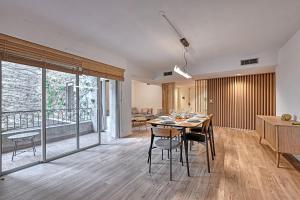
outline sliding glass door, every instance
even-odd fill
[[[98,77],[83,75],[79,75],[8,62],[0,61],[0,84],[0,103],[1,129],[0,155],[2,159],[0,161],[0,172],[11,172],[44,161],[49,161],[89,147],[100,144],[109,144],[114,142],[117,135],[119,126],[118,101],[118,81],[105,79]]]
[[[2,154],[2,171],[7,171],[16,169],[34,163],[41,161],[41,102],[41,90],[42,86],[41,79],[42,70],[40,68],[8,62],[2,62],[1,72],[2,94],[2,112],[1,116],[2,120],[1,124]]]
[[[100,100],[99,96],[98,83],[99,78],[91,76],[81,75],[83,76],[79,76],[79,133],[80,137],[79,140],[80,144],[80,148],[89,147],[87,146],[95,145],[99,143],[99,106]]]
[[[77,149],[77,138],[76,109],[76,75],[57,71],[50,70],[46,70],[46,155],[47,159],[59,156],[73,151]]]
[[[118,89],[117,87],[118,81],[107,79],[102,79],[101,82],[102,92],[101,90],[102,96],[102,100],[101,105],[102,107],[101,112],[102,110],[101,119],[102,120],[101,127],[102,125],[101,132],[101,143],[104,144],[109,144],[114,143],[116,138],[118,138],[117,136],[119,126],[118,125],[118,119],[119,115],[118,110],[118,100],[117,93]]]

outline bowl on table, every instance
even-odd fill
[[[173,120],[167,119],[169,120],[162,120],[161,123],[164,124],[173,124],[177,123]]]

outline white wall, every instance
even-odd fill
[[[153,109],[154,114],[156,114],[158,109],[162,109],[162,90],[161,86],[155,85],[148,85],[145,83],[139,81],[133,80],[132,83],[132,107],[136,107],[140,110],[142,108],[153,108]]]
[[[280,115],[284,113],[289,113],[297,117],[300,121],[300,88],[299,90],[300,84],[300,30],[279,50],[278,65],[276,68],[276,91],[277,97],[276,101],[277,101],[276,105],[277,115]]]
[[[253,74],[273,72],[274,70],[274,66],[276,66],[278,62],[278,49],[273,50],[267,50],[263,52],[255,53],[248,55],[238,55],[223,57],[219,57],[214,59],[197,61],[192,61],[195,63],[189,63],[187,68],[189,73],[193,76],[194,79],[202,79],[216,77],[221,77],[232,76],[238,74]],[[158,71],[156,74],[155,79],[157,81],[169,82],[176,81],[181,81],[185,79],[175,73],[171,76],[164,77],[162,71]],[[259,63],[245,66],[240,66],[240,60],[244,59],[248,59],[250,58],[259,58]],[[172,71],[172,68],[170,68],[163,71]]]
[[[122,89],[120,110],[121,114],[121,130],[120,137],[128,136],[131,132],[131,79],[138,77],[142,79],[151,79],[155,76],[151,71],[132,65],[127,59],[116,54],[106,49],[97,46],[93,43],[82,42],[81,38],[76,38],[71,35],[66,33],[63,27],[59,27],[51,23],[39,23],[38,18],[32,16],[29,12],[29,14],[24,10],[20,9],[17,16],[16,14],[0,8],[0,33],[6,34],[36,43],[81,56],[125,69],[125,81],[121,83],[121,91]]]

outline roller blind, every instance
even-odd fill
[[[0,33],[0,60],[6,61],[29,65],[44,68],[76,74],[83,74],[117,80],[124,80],[124,69],[123,69],[106,64],[96,61],[71,54],[51,48],[40,45],[30,42],[6,35]]]

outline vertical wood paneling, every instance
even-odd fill
[[[215,118],[214,123],[219,126],[254,130],[256,122],[256,115],[275,115],[275,106],[276,102],[275,95],[275,73],[269,73],[267,74],[262,74],[242,76],[221,78],[211,79],[207,80],[207,105],[208,113],[214,114]],[[196,81],[196,90],[201,87],[199,81]],[[200,100],[196,98],[196,103]],[[195,93],[199,96],[199,92]]]
[[[175,83],[163,83],[162,86],[162,110],[164,114],[169,114],[174,110],[175,92]]]
[[[207,80],[196,80],[195,83],[195,95],[196,93],[195,100],[195,111],[199,113],[207,114],[207,96],[208,96],[207,92],[208,88],[207,84]]]

